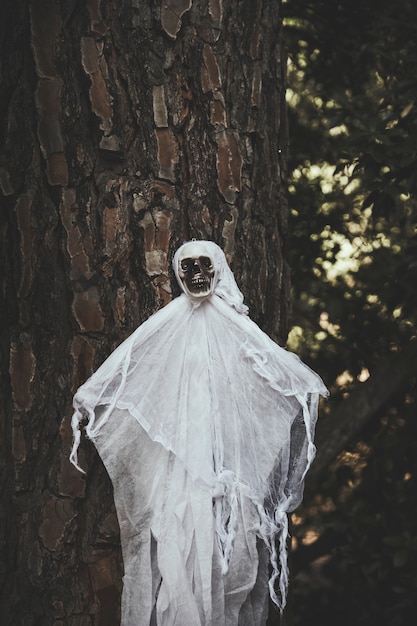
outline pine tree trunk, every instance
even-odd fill
[[[281,29],[278,0],[85,0],[17,0],[4,2],[0,10],[2,79],[0,188],[2,193],[1,222],[1,461],[1,623],[6,625],[115,626],[118,621],[123,568],[111,484],[91,444],[83,442],[85,478],[67,461],[72,440],[70,427],[72,394],[115,347],[152,313],[177,294],[169,262],[177,245],[190,238],[212,239],[223,247],[255,321],[276,340],[285,340],[289,296],[288,273],[283,255],[286,225],[285,178],[286,137]]]

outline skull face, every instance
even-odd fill
[[[178,258],[178,274],[184,290],[187,295],[193,298],[204,298],[212,294],[214,289],[214,278],[215,270],[212,259],[203,244],[196,242],[185,246]]]

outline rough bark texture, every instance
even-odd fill
[[[288,274],[283,256],[286,222],[284,187],[286,139],[279,3],[275,0],[183,0],[5,0],[0,10],[2,80],[0,122],[2,145],[0,168],[1,210],[1,462],[1,623],[21,626],[52,623],[60,626],[117,625],[122,568],[111,485],[91,445],[84,443],[86,479],[68,463],[72,394],[117,344],[152,313],[175,295],[169,263],[176,246],[187,238],[209,238],[223,246],[255,320],[276,339],[286,338]]]

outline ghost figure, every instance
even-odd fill
[[[191,241],[178,248],[173,261],[173,270],[184,293],[152,316],[121,344],[75,395],[73,420],[74,442],[71,459],[76,466],[81,422],[87,417],[86,433],[95,445],[112,480],[120,531],[124,564],[122,626],[262,626],[267,620],[268,594],[281,610],[285,606],[288,582],[286,543],[288,535],[287,515],[301,502],[304,478],[315,454],[313,438],[319,396],[328,394],[320,378],[294,355],[275,344],[247,315],[248,311],[221,248],[209,241]]]

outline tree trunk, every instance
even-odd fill
[[[224,249],[253,317],[265,331],[281,342],[286,338],[289,291],[288,272],[283,255],[286,230],[285,174],[286,135],[280,15],[277,0],[161,0],[66,0],[7,0],[0,8],[2,77],[0,182],[2,195],[1,224],[1,345],[2,409],[0,426],[2,495],[0,623],[21,626],[53,623],[60,626],[117,625],[123,572],[111,484],[91,444],[83,442],[85,478],[69,464],[71,404],[73,393],[114,348],[147,317],[177,294],[169,262],[181,242],[194,237],[215,240]]]

